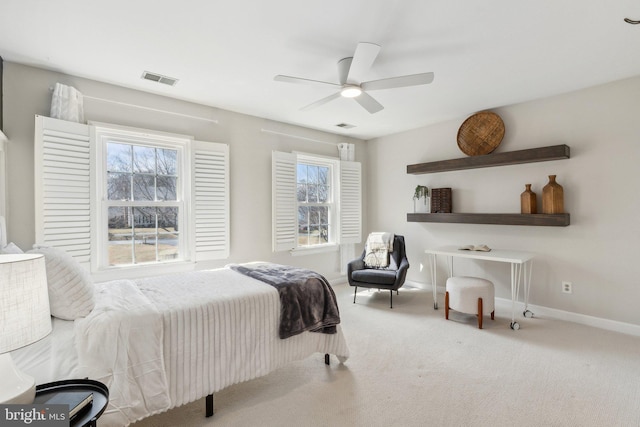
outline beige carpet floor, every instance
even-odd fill
[[[520,319],[521,330],[510,330],[510,305],[497,308],[495,321],[485,318],[483,330],[477,329],[475,316],[453,313],[446,322],[443,309],[434,310],[430,291],[403,288],[394,300],[394,309],[388,309],[388,293],[364,290],[358,293],[357,304],[352,303],[353,288],[343,284],[334,286],[339,301],[343,328],[352,356],[342,365],[332,356],[330,367],[325,365],[321,354],[293,363],[262,378],[233,386],[215,394],[215,416],[204,418],[204,399],[138,422],[134,427],[167,426],[516,426],[640,426],[640,338],[567,322],[539,317]]]

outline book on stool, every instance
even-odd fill
[[[90,408],[93,402],[93,392],[70,392],[59,392],[46,401],[46,404],[54,404],[67,405],[69,409],[69,419],[72,420],[89,408]]]

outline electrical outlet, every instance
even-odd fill
[[[562,283],[562,292],[565,293],[571,294],[572,292],[572,282],[564,281]]]

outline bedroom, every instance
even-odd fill
[[[325,275],[332,283],[344,281],[337,252],[292,257],[288,252],[271,252],[271,151],[299,151],[336,157],[336,143],[347,142],[355,144],[356,160],[363,164],[363,231],[388,230],[407,236],[407,252],[412,265],[407,279],[415,286],[430,289],[424,249],[444,244],[477,244],[526,250],[537,253],[531,299],[538,314],[639,335],[640,321],[636,306],[640,296],[638,263],[632,257],[640,226],[637,213],[640,209],[640,200],[633,190],[640,177],[635,162],[640,157],[636,116],[640,108],[640,65],[637,56],[638,28],[623,23],[622,17],[640,14],[637,4],[617,5],[612,23],[602,24],[608,31],[617,31],[622,41],[610,47],[606,59],[581,57],[581,69],[621,66],[616,78],[578,90],[562,90],[571,78],[554,79],[555,67],[550,67],[548,78],[556,82],[560,94],[519,102],[476,105],[446,120],[378,137],[354,138],[348,133],[331,133],[181,100],[111,84],[77,76],[73,70],[61,72],[9,57],[11,46],[3,45],[0,55],[5,59],[3,81],[3,130],[7,137],[8,175],[7,214],[10,239],[26,249],[35,242],[35,225],[33,153],[34,114],[48,116],[51,97],[50,88],[58,82],[74,86],[88,96],[118,101],[121,105],[86,99],[85,114],[90,120],[189,135],[198,139],[230,144],[231,254],[228,259],[212,263],[210,267],[259,259],[311,268]],[[556,174],[565,191],[565,207],[571,215],[571,225],[563,228],[408,223],[405,215],[413,209],[411,197],[416,184],[454,188],[454,210],[462,212],[518,212],[518,196],[529,181],[540,191],[549,174]],[[459,126],[468,115],[488,107],[502,116],[508,133],[499,150],[506,151],[565,143],[571,147],[571,160],[440,174],[416,176],[406,174],[407,164],[462,156],[454,141]],[[596,5],[573,2],[577,18],[568,9],[560,11],[568,21],[581,18],[597,27],[611,12],[599,17]],[[508,283],[508,272],[496,266],[471,264],[467,274],[487,274],[497,283]],[[314,100],[318,93],[286,88],[295,99],[290,102],[292,110]],[[127,103],[191,116],[214,117],[217,123],[127,106]],[[270,81],[276,73],[294,73],[300,70],[292,65],[288,71],[277,66],[263,78]],[[331,79],[335,60],[348,48],[340,46],[327,65]],[[562,294],[561,281],[573,282],[573,294]],[[508,299],[507,286],[496,286],[497,297]],[[370,35],[364,30],[348,39],[350,44]],[[513,79],[511,85],[528,85],[528,81]],[[389,74],[403,73],[403,68],[390,68]],[[386,109],[399,108],[392,99]],[[527,22],[533,30],[540,23]],[[403,291],[396,301],[401,306]],[[177,73],[157,69],[171,76]],[[425,56],[436,53],[427,48]],[[381,40],[383,48],[392,44]],[[342,300],[341,307],[351,302]]]

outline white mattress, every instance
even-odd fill
[[[57,321],[52,334],[37,352],[25,349],[25,354],[20,355],[20,365],[29,367],[25,372],[34,372],[37,383],[87,376],[104,382],[110,388],[110,404],[100,421],[100,426],[123,426],[140,419],[196,400],[234,384],[260,377],[295,360],[303,359],[316,352],[334,354],[344,361],[350,354],[339,324],[336,335],[308,332],[283,340],[278,337],[280,306],[279,295],[274,287],[225,268],[127,281],[120,280],[96,285],[98,295],[96,307],[88,317],[75,322],[75,348],[80,349],[75,357],[69,354],[73,335],[68,324],[73,322]]]

